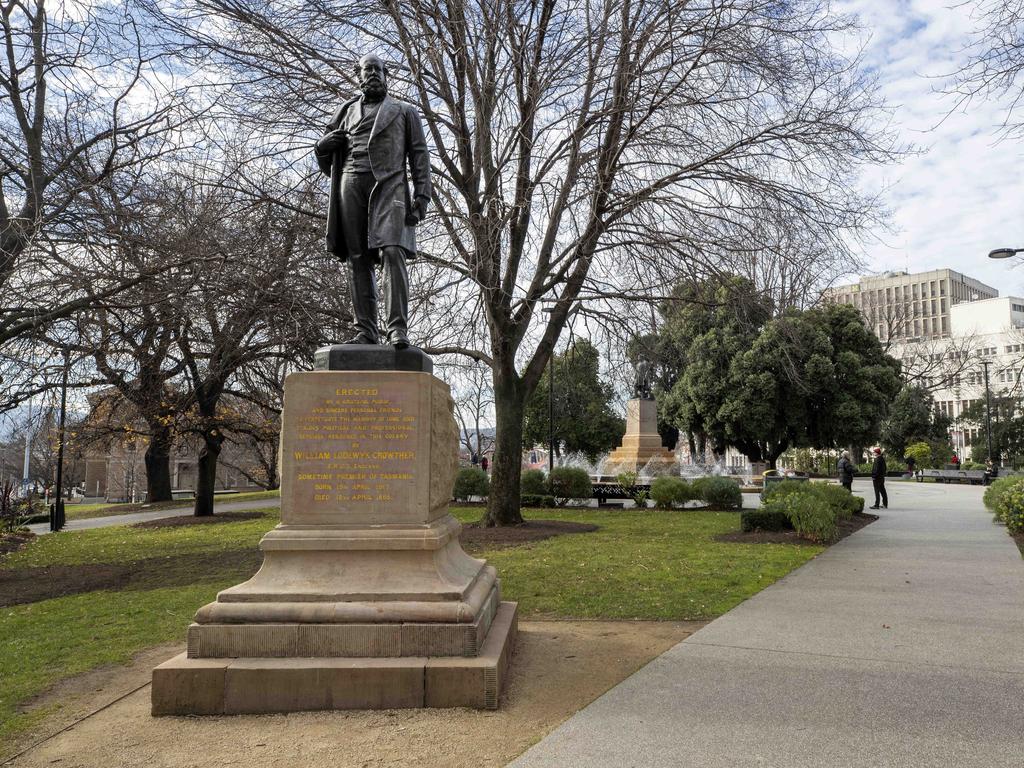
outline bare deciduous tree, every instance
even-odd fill
[[[76,247],[82,240],[80,203],[91,188],[124,167],[145,167],[175,148],[169,137],[188,121],[185,94],[162,64],[167,49],[151,30],[140,29],[134,2],[53,4],[40,0],[14,0],[0,3],[2,53],[0,57],[0,296],[0,343],[29,334],[54,319],[66,317],[133,284],[108,264],[96,265],[82,261]],[[91,290],[54,291],[63,277],[83,271],[92,272]]]
[[[731,254],[779,247],[778,232],[767,220],[797,224],[821,247],[849,255],[849,235],[875,221],[876,203],[858,196],[851,183],[858,164],[886,160],[893,155],[872,83],[855,59],[843,58],[830,42],[854,26],[819,0],[779,3],[756,0],[680,3],[663,0],[499,2],[411,0],[280,2],[272,7],[229,0],[203,0],[198,4],[220,24],[193,25],[184,5],[165,14],[231,85],[237,120],[261,135],[268,152],[295,148],[314,139],[331,108],[349,94],[351,62],[369,47],[393,61],[392,84],[423,111],[433,146],[437,214],[425,223],[421,245],[432,275],[430,352],[464,354],[491,367],[497,427],[493,483],[486,520],[492,524],[518,523],[523,410],[571,313],[605,300],[620,312],[632,302],[657,300],[690,264],[720,265]],[[546,299],[554,310],[542,321],[536,309]]]
[[[1006,115],[999,132],[1005,137],[1017,137],[1024,131],[1024,123],[1018,116],[1024,97],[1024,0],[972,0],[957,5],[971,8],[972,17],[976,24],[967,47],[968,61],[953,75],[950,90],[957,96],[956,109],[965,108],[976,98],[997,98],[1006,100]]]

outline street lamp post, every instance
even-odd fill
[[[988,369],[992,361],[985,360],[981,362],[984,369],[984,378],[986,397],[986,422],[987,440],[988,460],[992,461],[992,445],[991,422],[991,405]]]
[[[50,520],[50,531],[59,531],[65,526],[65,515],[63,495],[63,466],[65,434],[66,400],[70,350],[66,345],[63,351],[64,361],[62,375],[61,400],[58,431],[59,435],[56,480],[56,499],[51,509]]]
[[[554,350],[553,348],[549,358],[549,376],[548,397],[549,445],[548,468],[549,476],[553,469],[554,444],[553,433],[553,390],[554,368]],[[541,308],[541,313],[550,315],[554,311],[553,307]]]

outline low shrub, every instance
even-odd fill
[[[810,491],[835,510],[837,519],[847,519],[862,509],[864,501],[862,497],[855,496],[841,486],[823,483],[812,483]]]
[[[589,499],[592,495],[592,484],[588,474],[584,469],[573,467],[559,467],[552,470],[547,479],[547,488],[549,495],[553,496],[559,506],[563,505],[570,499],[577,499],[582,498]]]
[[[817,542],[828,543],[835,540],[838,534],[837,519],[837,509],[829,505],[815,492],[790,494],[779,501],[793,526],[800,536]]]
[[[631,497],[636,507],[642,509],[647,508],[647,503],[651,494],[647,488],[634,490],[632,497]]]
[[[542,470],[536,469],[529,469],[522,472],[520,486],[521,496],[532,495],[540,496],[546,494],[546,475]]]
[[[631,494],[637,483],[638,477],[638,473],[631,471],[626,471],[616,474],[616,481],[622,488],[625,492]]]
[[[683,504],[691,499],[692,489],[690,484],[678,477],[665,476],[656,478],[652,483],[650,491],[650,497],[660,509],[668,509],[677,504]]]
[[[1002,497],[1012,489],[1016,485],[1024,483],[1024,476],[999,478],[993,481],[984,492],[983,501],[985,507],[999,517],[999,509]]]
[[[1016,484],[1002,498],[1000,508],[1002,519],[1011,533],[1019,533],[1024,531],[1024,484]]]
[[[521,496],[521,506],[528,507],[550,508],[556,506],[555,500],[553,496],[542,494],[525,494]]]
[[[718,476],[714,476],[700,479],[700,498],[710,506],[723,509],[740,509],[742,505],[742,493],[737,483],[729,478]]]
[[[767,491],[762,511],[770,515],[784,515],[801,537],[824,543],[832,542],[838,535],[838,521],[864,511],[864,498],[853,495],[840,486],[826,483],[809,483],[783,482]]]
[[[465,501],[471,496],[487,497],[489,490],[489,478],[483,470],[477,467],[464,467],[457,472],[452,495],[457,500]]]
[[[745,510],[741,514],[741,528],[745,533],[756,530],[769,531],[779,531],[792,530],[793,526],[785,512],[780,510],[768,510],[762,509]]]
[[[994,513],[996,520],[1006,525],[1011,532],[1016,532],[1024,529],[1024,476],[1016,476],[995,480],[986,491],[983,497],[983,503]]]

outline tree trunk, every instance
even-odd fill
[[[172,435],[169,427],[162,425],[151,425],[149,443],[145,455],[145,464],[147,488],[146,499],[147,503],[173,500],[171,485],[170,464],[170,453],[172,441]]]
[[[493,458],[491,465],[491,482],[484,522],[488,526],[520,525],[523,521],[520,511],[520,481],[521,477],[524,406],[524,399],[514,372],[496,371],[494,378],[494,398],[496,421],[496,435]]]
[[[196,493],[194,511],[194,516],[212,516],[214,512],[214,494],[218,459],[224,438],[217,432],[208,432],[203,435],[204,444],[198,457]]]

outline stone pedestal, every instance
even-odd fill
[[[153,670],[152,704],[153,714],[229,714],[324,709],[460,706],[495,708],[516,631],[516,604],[502,602],[495,568],[464,553],[457,538],[461,525],[446,511],[457,467],[457,429],[448,385],[423,370],[382,370],[368,363],[370,370],[301,372],[290,375],[286,382],[281,444],[282,522],[261,540],[264,563],[253,579],[219,593],[215,602],[200,608],[188,630],[187,651]]]
[[[674,464],[676,460],[673,452],[663,447],[661,438],[657,430],[657,410],[655,401],[644,399],[632,399],[627,404],[626,432],[619,447],[610,453],[604,464],[604,473],[609,474],[616,474],[624,472],[639,472],[651,461],[668,465]]]

